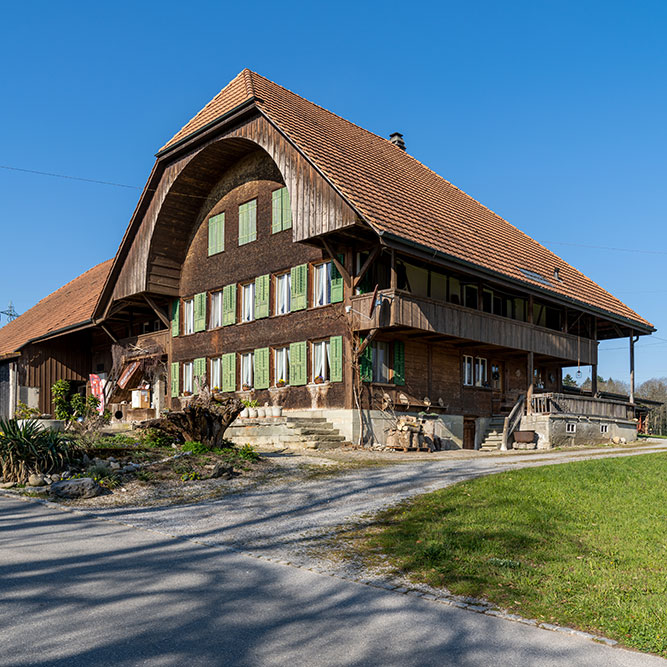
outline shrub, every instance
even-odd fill
[[[41,430],[36,420],[29,420],[19,424],[16,419],[0,420],[0,464],[3,478],[7,481],[13,481],[19,483],[25,483],[31,473],[46,474],[63,468],[71,459],[76,450],[69,437],[64,434],[51,430]]]
[[[19,400],[18,405],[16,412],[16,419],[23,420],[27,420],[36,418],[40,416],[40,411],[36,408],[31,408],[26,404]]]
[[[219,450],[212,450],[202,443],[198,441],[192,441],[182,444],[182,451],[190,452],[196,455],[207,454],[211,453],[215,453]]]
[[[150,447],[162,448],[170,446],[174,440],[172,436],[170,436],[159,430],[154,428],[146,428],[141,437],[141,441],[143,445]]]
[[[244,444],[238,451],[238,455],[241,459],[254,462],[259,460],[260,456],[253,448],[250,444]]]

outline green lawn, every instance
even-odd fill
[[[611,637],[628,646],[667,656],[667,454],[579,462],[502,473],[456,485],[452,488],[424,495],[382,513],[369,531],[367,527],[347,535],[367,557],[380,552],[388,556],[391,565],[414,580],[447,587],[454,593],[483,597],[524,616],[570,626]]]

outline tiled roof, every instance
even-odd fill
[[[4,326],[0,330],[0,356],[14,353],[29,341],[69,327],[87,323],[92,316],[94,309],[111,267],[112,260],[107,260],[89,270],[38,302],[35,306]]]
[[[244,102],[256,96],[258,108],[285,133],[376,231],[389,233],[519,281],[565,296],[647,326],[652,325],[626,305],[552,252],[390,142],[328,111],[246,68],[168,142],[162,151],[200,129]],[[539,274],[544,280],[532,280],[525,270]],[[560,280],[553,278],[557,267]]]

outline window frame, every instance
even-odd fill
[[[291,271],[287,271],[287,272],[276,274],[274,283],[275,285],[274,301],[275,305],[274,314],[276,316],[289,314],[291,311]],[[282,282],[285,282],[287,286],[286,291],[287,309],[283,312],[279,312],[282,303],[280,290]]]
[[[285,381],[283,386],[289,386],[290,349],[289,345],[280,347],[274,348],[273,363],[273,386],[278,387],[278,382],[281,380]],[[284,355],[285,359],[284,363],[284,369],[280,368],[283,364],[279,359],[280,354]],[[284,370],[284,374],[279,373]]]
[[[566,422],[566,426],[565,433],[571,435],[576,434],[577,430],[577,423],[575,422]]]
[[[463,386],[469,387],[473,387],[475,378],[474,361],[474,357],[471,355],[467,355],[463,354],[462,357],[462,380]]]
[[[375,341],[371,343],[372,383],[390,384],[393,374],[393,365],[391,362],[392,357],[391,352],[391,344],[387,341]],[[386,377],[382,377],[380,373],[379,374],[378,362],[379,345],[384,349],[384,366],[386,369]]]
[[[222,357],[216,357],[209,360],[211,383],[211,389],[221,391],[222,389]],[[218,379],[218,384],[215,381],[217,373]]]
[[[310,372],[311,381],[317,385],[316,378],[321,377],[323,383],[329,382],[330,376],[330,339],[328,338],[322,340],[312,341],[310,345],[310,351],[311,355],[310,364]],[[320,348],[321,346],[323,349],[323,355],[322,360],[324,363],[321,374],[316,372],[321,369],[316,368],[317,358],[316,348]]]
[[[258,201],[256,196],[238,206],[238,247],[242,246],[257,240],[257,205]],[[251,211],[255,214],[249,218],[247,222],[252,224],[252,231],[246,231],[246,234],[242,237],[241,232],[242,216],[244,216],[246,210]]]
[[[223,290],[217,290],[210,293],[210,317],[209,328],[212,329],[223,327]]]
[[[313,277],[312,282],[312,307],[317,308],[326,306],[332,304],[331,296],[332,270],[333,262],[330,260],[326,261],[320,262],[312,264]],[[321,271],[322,267],[326,267],[324,271],[324,276],[325,284],[324,295],[325,303],[317,303],[319,283],[317,282],[321,279],[317,276]]]
[[[183,300],[183,335],[190,335],[195,333],[194,326],[194,297]]]
[[[488,358],[480,357],[475,357],[474,362],[474,386],[484,388],[488,387]]]
[[[255,321],[255,281],[244,283],[240,283],[239,286],[241,292],[240,305],[240,323],[245,323]],[[246,302],[246,292],[250,292],[249,299],[249,303]],[[249,317],[245,318],[247,313],[249,313]]]
[[[243,352],[239,354],[240,358],[240,384],[243,391],[248,391],[254,389],[254,351],[249,351],[247,352]],[[245,386],[249,386],[250,389],[244,389]],[[250,382],[245,382],[246,378],[250,380]],[[249,373],[249,378],[247,377],[247,373]]]
[[[194,390],[194,362],[192,361],[182,362],[182,371],[183,375],[182,380],[182,392],[184,396],[186,392],[193,394]]]

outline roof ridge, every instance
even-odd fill
[[[254,87],[253,76],[254,72],[248,68],[246,68],[240,73],[243,74],[246,86],[246,92],[249,97],[255,97],[255,92]]]

